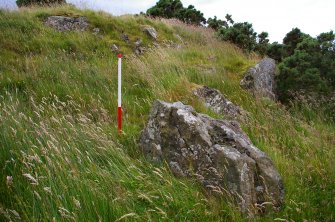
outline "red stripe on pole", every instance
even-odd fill
[[[118,54],[118,58],[122,58],[122,54]]]
[[[122,108],[120,107],[118,107],[118,128],[120,134],[122,131]]]

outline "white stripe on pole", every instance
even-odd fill
[[[118,107],[121,107],[122,106],[121,95],[121,88],[122,80],[121,82],[122,78],[121,74],[122,70],[122,56],[120,53],[118,56]]]
[[[122,60],[122,54],[119,54],[118,57],[118,130],[121,135],[122,131],[122,109],[121,104],[122,106],[121,95],[121,83],[122,77],[121,73],[122,69],[121,70]]]

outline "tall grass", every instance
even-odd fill
[[[272,159],[283,177],[286,190],[285,205],[281,211],[250,220],[265,221],[281,220],[294,221],[334,221],[335,203],[335,171],[334,166],[335,126],[324,119],[320,113],[298,109],[288,110],[281,105],[265,99],[258,100],[239,88],[239,82],[245,70],[259,59],[256,55],[245,55],[236,47],[217,40],[211,31],[203,28],[191,27],[172,20],[152,20],[139,16],[113,17],[100,12],[82,11],[69,7],[27,9],[17,12],[0,12],[0,167],[0,220],[9,221],[241,221],[247,220],[237,209],[223,198],[212,198],[196,181],[173,177],[166,164],[156,165],[145,160],[137,144],[140,133],[145,124],[152,103],[156,98],[171,102],[180,101],[195,107],[197,111],[218,117],[208,110],[192,96],[192,89],[197,85],[206,85],[219,89],[229,99],[249,112],[249,120],[241,125],[256,146],[267,153]],[[119,136],[116,129],[116,57],[110,49],[110,44],[118,44],[127,57],[124,61],[124,134]],[[42,25],[47,15],[87,15],[91,29],[82,33],[76,32],[60,33]],[[159,34],[158,43],[162,45],[167,41],[182,43],[182,48],[154,47],[152,40],[141,31],[141,25],[155,26]],[[149,51],[141,57],[131,56],[134,49],[133,42],[140,37]],[[121,30],[129,35],[131,43],[124,43],[120,37]],[[95,36],[90,30],[98,26],[102,32]],[[180,42],[175,34],[179,35],[184,43]]]

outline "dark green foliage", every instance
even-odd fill
[[[234,24],[234,20],[232,19],[232,15],[228,14],[227,13],[225,17],[227,21],[227,22],[231,24]]]
[[[263,32],[257,35],[257,46],[256,44],[255,51],[256,51],[262,55],[265,55],[267,53],[267,49],[269,44],[268,34],[267,32]]]
[[[217,19],[217,16],[214,16],[214,18],[209,18],[207,21],[208,27],[209,27],[217,31],[218,30],[223,27],[227,27],[226,28],[228,27],[228,23],[227,22],[223,20]]]
[[[214,19],[210,18],[208,22],[209,27],[214,28],[212,29],[218,30],[218,35],[222,40],[231,42],[235,44],[239,47],[248,52],[256,51],[262,55],[266,54],[269,43],[268,34],[267,32],[263,32],[258,35],[254,30],[252,24],[247,22],[239,23],[235,23],[231,15],[227,14],[225,17],[226,21],[218,20],[215,15]]]
[[[266,54],[270,57],[274,59],[278,62],[281,62],[283,58],[289,57],[289,56],[293,55],[294,51],[297,47],[298,44],[302,42],[304,38],[308,37],[308,35],[304,33],[302,33],[300,29],[296,28],[295,28],[290,31],[290,32],[286,34],[285,38],[283,40],[283,44],[279,44],[278,42],[275,42],[271,44],[268,44]]]
[[[317,40],[320,46],[319,51],[320,49],[320,54],[322,55],[322,59],[320,61],[321,72],[323,76],[329,83],[333,88],[334,91],[335,89],[335,35],[333,31],[331,31],[327,33],[321,33],[317,38]]]
[[[275,42],[273,43],[268,45],[266,54],[271,58],[275,59],[277,62],[281,62],[284,54],[284,45],[277,42]]]
[[[151,8],[147,10],[147,14],[151,16],[158,17],[171,18],[176,17],[177,14],[183,9],[183,5],[180,0],[161,0],[157,2],[156,5]]]
[[[154,17],[175,18],[177,18],[184,22],[188,24],[199,25],[205,24],[206,23],[206,19],[204,17],[202,12],[198,10],[192,5],[190,5],[186,8],[183,7],[183,5],[180,0],[161,0],[156,3],[156,5],[147,10],[147,14]]]
[[[48,6],[60,4],[64,4],[67,2],[64,0],[17,0],[16,2],[18,6],[18,7],[22,7],[34,5],[39,5]]]
[[[287,102],[293,99],[298,95],[308,96],[317,99],[321,97],[330,98],[331,94],[335,89],[335,36],[333,32],[324,33],[320,34],[317,38],[313,38],[295,29],[290,32],[284,40],[285,48],[284,54],[289,55],[285,57],[279,66],[280,74],[278,77],[278,83],[279,97],[282,102]]]
[[[221,28],[219,31],[219,35],[224,41],[228,41],[237,45],[241,48],[245,50],[250,52],[254,50],[255,50],[256,44],[257,44],[256,40],[257,34],[253,29],[252,24],[251,24],[247,22],[242,22],[244,23],[236,23],[231,26],[227,28]]]
[[[306,35],[307,34],[302,33],[299,28],[295,28],[290,31],[290,32],[286,34],[285,39],[284,37],[283,42],[285,46],[285,56],[289,56],[293,54],[294,52],[294,51],[299,43],[302,42],[302,41]]]
[[[204,17],[202,12],[196,9],[193,5],[189,5],[188,8],[184,8],[179,11],[177,15],[177,18],[188,24],[198,25],[205,24],[206,24],[206,20]]]

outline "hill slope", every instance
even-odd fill
[[[176,179],[165,165],[155,165],[146,161],[137,145],[138,138],[147,118],[152,102],[157,99],[173,102],[178,101],[194,106],[197,111],[218,117],[204,107],[192,96],[191,91],[195,84],[206,85],[220,90],[232,101],[250,113],[250,120],[242,126],[255,145],[268,154],[273,160],[284,180],[286,191],[285,205],[281,211],[254,220],[271,221],[276,218],[298,221],[306,220],[328,221],[335,220],[335,170],[334,166],[335,152],[335,127],[321,116],[305,107],[294,107],[288,112],[282,105],[266,100],[256,100],[238,86],[245,70],[259,60],[255,55],[246,55],[232,45],[217,40],[212,32],[206,29],[187,26],[175,21],[163,20],[152,20],[139,16],[112,17],[103,13],[79,10],[67,7],[44,9],[24,9],[18,12],[0,12],[0,166],[0,220],[25,221],[233,221],[245,221],[243,217],[229,202],[208,196],[196,181]],[[117,95],[116,55],[110,49],[111,44],[117,44],[126,56],[124,63],[124,135],[118,136],[116,129],[116,104]],[[87,16],[90,26],[88,31],[60,33],[44,25],[43,21],[49,15]],[[158,42],[161,46],[157,48],[153,46],[153,41],[140,30],[142,25],[154,26],[159,33]],[[142,57],[133,56],[134,42],[140,37],[148,50]],[[168,40],[182,45],[181,49],[166,47]],[[129,35],[130,43],[125,43],[119,35],[123,32]],[[101,32],[95,36],[91,30],[97,26]],[[176,34],[184,40],[183,44]]]

